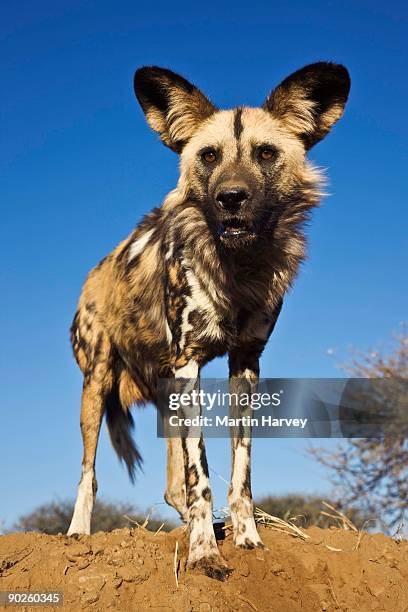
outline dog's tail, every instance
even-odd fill
[[[114,382],[112,388],[106,398],[105,410],[106,420],[108,431],[112,445],[120,461],[125,463],[131,482],[134,483],[137,468],[141,469],[143,461],[142,457],[134,441],[131,433],[134,427],[134,421],[130,411],[130,407],[121,401],[121,396],[118,383]]]

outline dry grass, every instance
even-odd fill
[[[124,515],[125,518],[130,522],[136,525],[139,529],[143,529],[147,531],[147,525],[149,521],[150,517],[150,511],[141,525],[137,520],[133,519],[127,515]]]
[[[337,525],[344,530],[355,531],[358,535],[357,541],[353,549],[355,552],[359,549],[362,539],[365,533],[364,528],[370,522],[378,520],[374,518],[365,521],[359,530],[346,515],[332,506],[328,502],[322,501],[322,503],[324,506],[332,511],[331,513],[324,511],[321,512],[322,515],[332,518],[336,521]],[[330,549],[332,550],[332,548],[326,545]]]
[[[271,529],[300,539],[304,541],[308,540],[313,543],[311,536],[307,534],[294,523],[300,516],[293,517],[286,520],[271,515],[257,507],[255,509],[254,516],[257,523],[265,526]],[[346,515],[327,502],[322,501],[323,506],[331,511],[321,510],[322,515],[332,518],[341,529],[354,532],[359,535],[353,550],[358,550],[364,533],[363,528],[369,521],[374,519],[370,519],[365,522],[361,530],[358,529]],[[336,548],[323,542],[318,542],[325,546],[329,550],[335,552],[342,552],[342,549]],[[226,525],[225,529],[230,528],[232,525]]]
[[[255,509],[254,516],[257,523],[265,526],[273,530],[278,531],[284,533],[293,537],[297,537],[303,540],[307,540],[311,537],[302,530],[290,519],[287,521],[269,514],[257,507]]]
[[[153,510],[153,506],[150,511],[148,513],[143,522],[144,523],[140,523],[131,517],[125,514],[124,517],[125,518],[131,523],[137,526],[138,529],[142,529],[146,531],[150,531],[147,527]],[[156,535],[162,530],[165,525],[164,521],[154,533],[154,535]]]
[[[335,508],[326,501],[322,501],[322,504],[327,508],[333,512],[330,513],[326,511],[321,511],[321,514],[327,517],[334,519],[337,523],[339,527],[345,530],[350,530],[358,532],[357,528],[345,514]]]

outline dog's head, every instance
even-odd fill
[[[233,110],[218,110],[202,92],[182,77],[166,69],[155,67],[145,67],[137,70],[134,80],[135,92],[150,126],[159,134],[162,141],[180,155],[180,182],[188,196],[201,207],[214,234],[226,248],[244,248],[270,229],[283,206],[290,205],[291,198],[298,188],[307,167],[306,152],[329,132],[334,123],[342,116],[350,88],[350,79],[347,71],[342,65],[320,62],[302,68],[287,78],[272,91],[260,108],[239,107]]]

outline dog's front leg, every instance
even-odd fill
[[[210,577],[223,580],[228,576],[229,569],[219,553],[213,529],[212,514],[212,499],[207,462],[204,443],[201,427],[186,425],[183,429],[182,443],[184,462],[186,493],[187,519],[189,531],[189,543],[188,568],[200,571]],[[187,365],[175,372],[177,378],[183,378],[183,393],[191,392],[198,385],[199,370],[198,366],[194,361],[190,361]],[[201,415],[201,409],[199,402],[183,407],[183,417],[190,419]]]
[[[232,463],[231,481],[228,496],[235,545],[245,549],[263,548],[264,546],[257,531],[253,513],[253,507],[251,487],[251,429],[250,420],[252,416],[252,408],[250,404],[243,407],[238,403],[231,403],[230,415],[237,424],[232,426],[230,430],[231,435]],[[258,357],[250,352],[238,351],[230,353],[229,363],[230,367],[230,385],[231,399],[244,393],[251,396],[257,389],[259,370]]]

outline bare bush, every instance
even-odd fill
[[[391,531],[403,523],[408,504],[408,444],[406,434],[407,415],[406,410],[407,400],[406,393],[408,377],[408,336],[404,327],[403,333],[395,337],[390,351],[372,351],[367,354],[357,354],[349,365],[344,366],[346,372],[356,378],[394,379],[397,384],[390,387],[395,390],[388,399],[392,412],[392,422],[382,438],[351,439],[341,443],[333,450],[322,448],[312,448],[308,452],[328,469],[330,478],[335,487],[336,497],[341,500],[342,505],[358,505],[365,513],[378,520],[386,531]],[[405,396],[402,401],[401,389],[405,389]],[[402,422],[403,427],[392,426]]]

